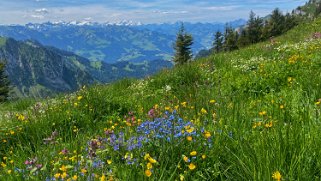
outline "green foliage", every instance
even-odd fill
[[[213,49],[215,52],[216,53],[221,52],[223,49],[223,39],[224,41],[223,37],[224,38],[222,33],[219,31],[218,31],[215,33],[213,45]]]
[[[224,37],[224,43],[223,47],[224,51],[230,51],[237,50],[238,48],[237,43],[238,37],[238,33],[231,28],[232,27],[227,26],[225,30]]]
[[[8,78],[5,71],[5,64],[0,62],[0,102],[3,102],[7,100],[9,95],[10,89],[9,85],[10,85]]]
[[[174,46],[175,54],[173,59],[173,63],[174,61],[176,65],[182,65],[186,63],[192,59],[192,55],[191,46],[193,43],[193,39],[191,35],[185,32],[185,29],[183,24],[182,24],[179,31],[177,35],[176,41]]]

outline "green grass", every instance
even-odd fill
[[[321,62],[321,39],[311,39],[313,32],[319,32],[321,23],[318,19],[313,25],[304,24],[277,38],[275,45],[268,42],[257,44],[238,51],[214,55],[171,70],[164,70],[156,75],[142,80],[127,79],[108,85],[97,85],[82,89],[75,93],[41,101],[25,100],[0,105],[0,113],[5,113],[1,121],[0,138],[0,179],[13,180],[43,180],[55,177],[59,179],[98,180],[110,179],[119,180],[191,180],[273,180],[273,174],[279,172],[283,180],[321,180],[321,140],[319,136],[321,129],[320,121],[321,109]]]

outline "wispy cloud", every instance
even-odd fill
[[[182,21],[196,21],[209,22],[218,21],[223,22],[241,18],[247,18],[250,11],[252,10],[258,15],[263,16],[269,13],[277,6],[284,11],[289,11],[299,5],[303,5],[306,0],[242,0],[228,0],[224,1],[218,0],[159,0],[18,0],[0,1],[0,23],[10,24],[19,23],[54,21],[62,20],[66,21],[81,20],[103,22],[109,21],[112,22],[126,19],[138,22],[148,23],[152,23]]]

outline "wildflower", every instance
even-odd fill
[[[263,111],[259,112],[260,117],[261,116],[263,116],[267,115],[267,112],[266,111]]]
[[[271,120],[270,122],[265,124],[266,129],[267,128],[271,128],[273,126],[273,122]]]
[[[210,103],[213,104],[217,101],[214,100],[210,100]]]
[[[185,178],[184,175],[180,174],[180,181],[184,181]]]
[[[78,96],[77,99],[79,101],[84,97],[82,96]]]
[[[77,174],[76,176],[75,174],[72,178],[72,180],[77,180],[78,178]]]
[[[149,162],[151,163],[155,163],[158,162],[154,159],[150,157],[149,159],[148,157]]]
[[[272,174],[272,178],[278,181],[280,181],[282,177],[282,176],[279,171],[276,171]]]
[[[1,166],[4,168],[7,166],[4,162],[1,162]]]
[[[206,109],[202,108],[201,110],[201,114],[207,114],[208,113]]]
[[[146,171],[145,169],[145,174],[148,178],[149,177],[153,174],[152,173],[148,168]]]
[[[7,173],[10,174],[12,173],[12,170],[8,170]]]
[[[66,172],[67,171],[67,167],[64,165],[63,165],[58,169],[62,171],[62,172]]]
[[[15,133],[12,129],[10,132],[11,135],[14,135]]]
[[[191,133],[194,131],[194,127],[187,126],[186,128],[185,126],[186,132]]]
[[[112,162],[112,160],[107,160],[107,164],[109,164],[109,166]]]
[[[190,166],[188,166],[190,170],[194,170],[196,168],[196,164],[195,166],[192,162],[191,164],[188,165]]]
[[[105,181],[106,179],[105,175],[104,174],[100,177],[100,181]]]
[[[53,176],[57,179],[59,179],[61,175],[60,173],[57,173]]]
[[[67,173],[65,172],[64,171],[62,175],[61,173],[61,178],[64,179],[67,177]]]
[[[202,156],[202,159],[205,159],[206,157],[206,155],[204,153]]]
[[[280,105],[280,109],[284,109],[284,105]]]
[[[149,169],[153,168],[152,164],[150,163],[151,162],[147,163],[147,169]]]
[[[184,155],[183,158],[184,161],[186,162],[190,162],[189,158],[188,157]]]
[[[186,107],[187,106],[187,102],[182,102],[181,105],[182,107]]]
[[[185,138],[189,141],[192,141],[193,137],[192,139],[192,136],[187,136],[187,138]]]
[[[206,131],[204,133],[204,137],[208,139],[208,138],[212,137],[211,136],[210,132]]]
[[[190,153],[191,156],[196,156],[197,154],[197,152],[195,151],[193,151],[191,152]]]
[[[81,173],[84,174],[88,173],[87,172],[87,171],[84,167],[82,170],[81,168]]]

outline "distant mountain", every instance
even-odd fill
[[[7,61],[6,71],[14,89],[15,94],[19,97],[25,96],[42,97],[61,92],[73,91],[84,85],[91,84],[95,82],[107,83],[126,77],[142,77],[156,72],[163,67],[170,67],[172,63],[161,60],[155,60],[151,62],[145,62],[138,64],[125,61],[112,64],[98,61],[94,62],[70,52],[65,51],[52,47],[46,47],[35,41],[17,41],[11,38],[6,38],[0,37],[0,61]]]
[[[61,22],[37,24],[18,25],[0,26],[0,36],[11,37],[20,40],[26,40],[31,39],[39,41],[42,45],[53,46],[67,51],[71,51],[79,55],[94,61],[103,61],[109,63],[113,63],[122,61],[139,62],[158,60],[170,60],[173,53],[173,44],[175,40],[178,29],[181,23],[167,24],[154,24],[144,25],[126,21],[116,24],[107,23],[103,24],[88,22]],[[187,31],[193,35],[194,39],[193,51],[195,53],[202,49],[206,49],[210,47],[213,39],[213,34],[218,30],[222,31],[226,25],[222,23],[184,23]],[[238,20],[228,24],[234,27],[242,26],[246,20]]]

